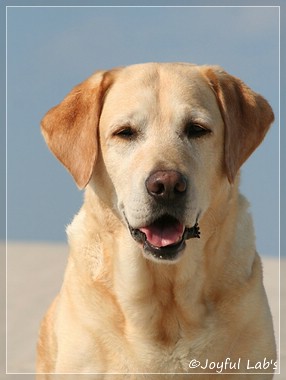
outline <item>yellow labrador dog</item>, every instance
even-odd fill
[[[40,379],[54,378],[52,374],[95,374],[87,378],[110,379],[117,373],[116,379],[193,379],[200,373],[202,379],[217,378],[223,372],[229,379],[251,379],[270,379],[277,365],[272,320],[262,281],[261,260],[256,252],[253,226],[247,201],[239,192],[239,168],[261,142],[274,118],[271,108],[264,98],[251,90],[241,81],[216,66],[199,66],[181,63],[148,63],[96,73],[73,89],[62,102],[47,113],[42,122],[42,130],[49,148],[70,172],[79,188],[86,188],[84,204],[67,230],[70,254],[62,288],[46,315],[41,327],[38,345],[37,371]]]

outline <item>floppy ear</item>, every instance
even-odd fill
[[[89,182],[97,156],[98,146],[97,137],[99,120],[105,93],[111,84],[111,77],[108,72],[97,72],[88,79],[75,87],[60,104],[52,108],[44,117],[41,123],[42,132],[49,148],[68,170],[74,178],[79,188],[84,188]]]
[[[238,171],[241,166],[262,141],[265,135],[274,119],[272,110],[268,102],[260,95],[254,92],[239,79],[228,74],[219,67],[213,67],[209,66],[204,68],[204,72],[216,96],[221,113],[224,121],[225,127],[224,161],[227,174],[230,183],[232,184]]]

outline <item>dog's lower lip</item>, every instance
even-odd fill
[[[178,243],[169,245],[164,247],[158,247],[154,246],[148,242],[147,238],[143,245],[144,251],[150,254],[154,257],[161,260],[173,260],[177,258],[179,253],[185,248],[185,240],[182,238]]]

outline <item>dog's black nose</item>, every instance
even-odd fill
[[[187,180],[185,176],[178,172],[173,170],[160,170],[162,171],[157,171],[150,175],[146,181],[146,186],[148,193],[156,199],[160,199],[165,201],[170,200],[174,200],[182,197],[186,193],[187,187]]]

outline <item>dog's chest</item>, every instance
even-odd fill
[[[134,334],[129,339],[128,343],[124,342],[121,348],[120,355],[118,350],[114,351],[113,361],[116,358],[116,364],[112,363],[123,372],[130,373],[162,373],[166,374],[190,372],[190,363],[194,360],[202,361],[206,355],[210,358],[218,359],[218,352],[213,352],[213,334],[208,334],[206,330],[198,336],[191,337],[191,333],[180,333],[185,336],[179,336],[177,341],[171,341],[171,336],[167,329],[162,329],[156,333],[152,340],[146,333],[145,338]]]
[[[198,359],[204,356],[209,350],[209,357],[213,356],[211,348],[215,339],[213,332],[213,321],[203,320],[199,321],[182,312],[177,306],[171,304],[167,307],[149,302],[149,307],[138,309],[126,322],[125,329],[122,336],[122,348],[121,353],[124,357],[124,361],[128,367],[128,371],[136,368],[136,372],[173,373],[178,373],[189,372],[189,367],[190,361],[194,358]],[[122,362],[122,358],[118,360],[119,367]]]

